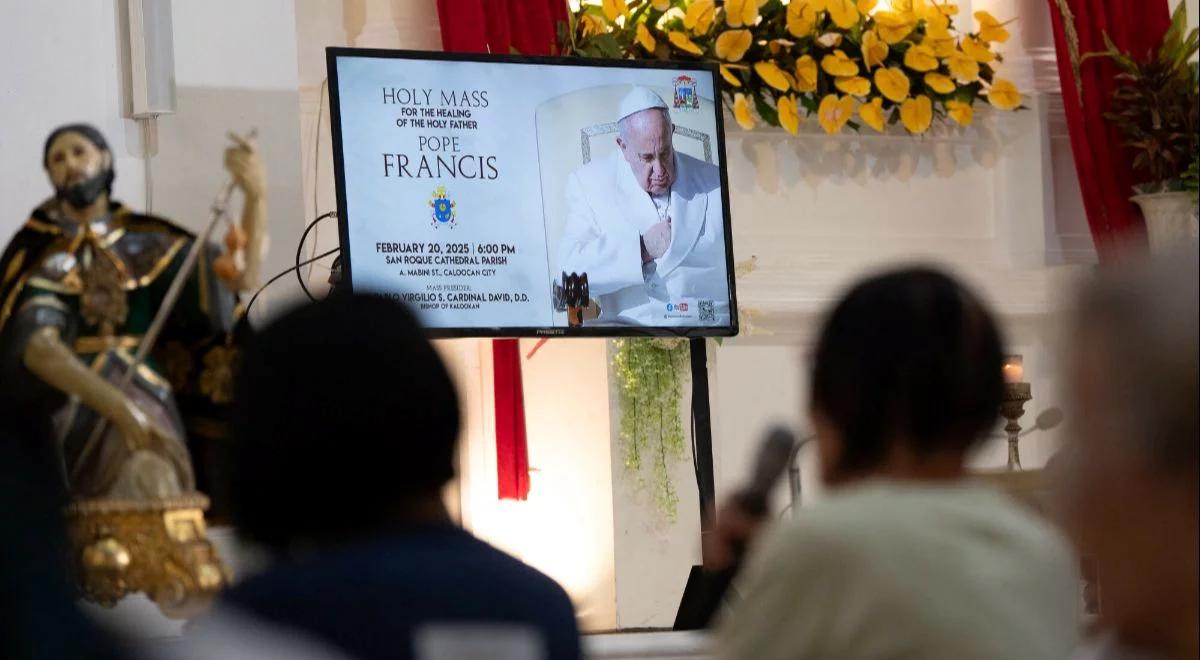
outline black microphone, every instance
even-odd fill
[[[760,446],[748,481],[745,486],[733,495],[734,503],[750,516],[765,517],[769,509],[768,502],[770,491],[788,467],[796,441],[794,433],[783,427],[776,427],[770,430]],[[704,572],[703,591],[699,604],[702,626],[708,627],[730,587],[741,566],[746,550],[745,543],[738,542],[733,546],[734,563],[729,567],[716,571]]]
[[[787,468],[796,441],[793,433],[785,427],[775,427],[768,434],[760,446],[748,484],[736,494],[741,506],[749,513],[760,516],[767,514],[769,493]]]

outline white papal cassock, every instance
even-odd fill
[[[675,175],[666,212],[672,219],[671,243],[663,256],[642,266],[640,235],[661,219],[649,194],[641,188],[619,149],[574,171],[568,178],[566,192],[568,217],[557,254],[559,271],[588,274],[591,295],[601,306],[601,316],[587,325],[606,324],[681,325],[726,325],[730,324],[723,213],[719,168],[677,151],[675,155]]]

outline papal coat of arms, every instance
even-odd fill
[[[445,225],[454,226],[456,219],[456,203],[450,199],[448,192],[444,186],[439,185],[435,190],[432,198],[428,201],[431,208],[431,224],[436,227],[440,225]]]
[[[700,100],[697,89],[697,80],[687,75],[682,75],[674,79],[674,89],[673,106],[675,109],[688,110],[699,110],[700,106]]]

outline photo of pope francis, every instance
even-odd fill
[[[557,252],[559,271],[588,274],[591,297],[599,303],[600,316],[587,325],[729,326],[730,315],[724,217],[719,167],[675,150],[673,143],[674,128],[667,103],[651,89],[636,86],[621,100],[617,115],[617,150],[577,169],[566,180],[567,218]]]

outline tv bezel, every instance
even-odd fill
[[[708,71],[714,82],[717,148],[723,210],[726,267],[731,323],[721,326],[600,326],[586,327],[522,326],[472,327],[425,327],[426,334],[432,338],[565,337],[733,337],[739,331],[724,125],[721,97],[723,84],[717,64],[699,61],[622,60],[567,57],[481,54],[337,47],[327,47],[326,52],[332,145],[338,214],[342,279],[340,285],[353,292],[353,272],[346,199],[337,62],[339,58],[362,58],[544,65],[609,68]],[[420,320],[420,313],[414,310]]]

